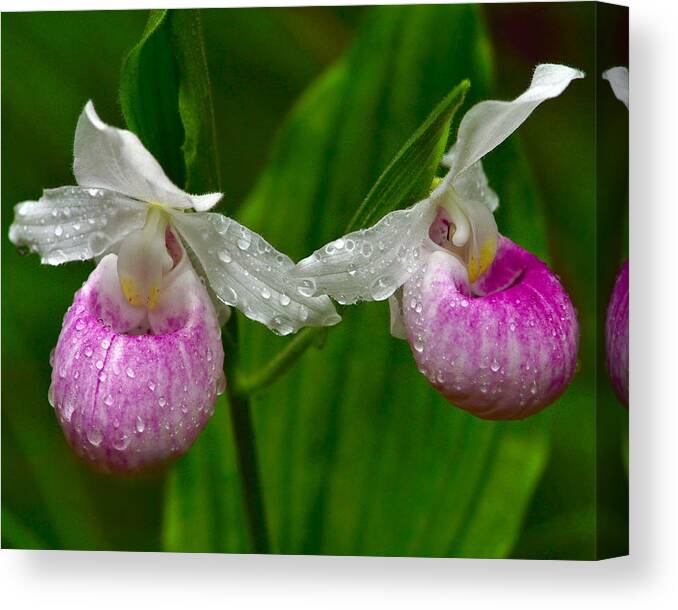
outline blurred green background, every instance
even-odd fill
[[[549,60],[582,68],[589,77],[574,83],[560,99],[545,103],[513,138],[485,160],[490,180],[502,202],[496,218],[501,232],[548,260],[565,284],[578,310],[582,331],[578,374],[562,399],[540,414],[521,422],[485,422],[442,401],[416,371],[406,343],[390,338],[385,303],[351,307],[322,350],[310,350],[287,377],[255,399],[253,413],[273,552],[296,553],[556,558],[586,559],[625,553],[628,547],[627,412],[615,400],[606,381],[601,338],[607,297],[616,271],[627,254],[627,111],[601,82],[599,72],[614,65],[628,65],[627,13],[589,3],[542,4],[205,10],[203,20],[213,89],[226,204],[220,210],[243,221],[296,260],[339,234],[381,171],[434,106],[461,78],[471,78],[472,90],[452,129],[473,102],[489,97],[510,99],[526,88],[535,64]],[[76,120],[86,100],[93,99],[104,121],[124,126],[117,96],[121,60],[140,37],[147,17],[146,11],[3,14],[2,25],[2,546],[24,548],[245,552],[249,550],[225,397],[193,449],[164,473],[122,480],[93,473],[69,451],[48,401],[49,354],[58,337],[63,314],[92,265],[76,262],[56,269],[41,266],[36,256],[21,257],[6,238],[15,202],[37,198],[43,188],[72,184],[72,142]],[[241,319],[242,352],[247,366],[255,369],[288,341]]]

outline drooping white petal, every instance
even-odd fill
[[[436,205],[432,199],[426,199],[407,209],[391,212],[370,228],[353,232],[328,244],[297,264],[291,275],[300,290],[306,290],[311,294],[327,294],[344,305],[361,301],[380,301],[388,298],[404,283],[420,264],[428,238],[428,232],[436,213]]]
[[[477,104],[469,110],[461,121],[456,142],[447,157],[451,170],[455,176],[468,169],[507,138],[523,123],[539,104],[548,99],[556,97],[562,93],[572,80],[585,77],[583,72],[563,65],[553,64],[540,64],[535,70],[530,86],[523,94],[511,101],[484,101]]]
[[[606,71],[601,75],[604,79],[608,80],[610,84],[615,96],[629,109],[629,72],[627,67],[614,67]]]
[[[407,338],[407,332],[404,321],[402,309],[402,290],[399,290],[389,297],[390,325],[390,332],[393,337],[406,340]]]
[[[296,331],[305,326],[328,326],[338,323],[341,319],[328,297],[316,297],[298,292],[289,281],[288,273],[295,266],[291,259],[279,252],[257,234],[236,222],[220,214],[207,213],[197,214],[183,214],[175,211],[172,215],[172,223],[199,261],[215,294],[223,303],[239,308],[248,318],[261,322],[278,334],[285,335]]]
[[[156,160],[144,146],[136,135],[129,131],[108,126],[98,116],[91,101],[88,101],[80,117],[76,129],[74,148],[74,173],[79,186],[101,188],[117,191],[134,199],[180,209],[193,207],[202,211],[210,208],[221,198],[221,194],[217,193],[197,196],[189,195],[172,183]]]
[[[127,234],[143,226],[148,206],[142,203],[106,189],[71,187],[44,190],[43,196],[37,201],[26,201],[15,206],[15,219],[9,230],[9,238],[15,245],[27,247],[39,253],[44,264],[55,265],[76,260],[84,260],[99,256],[114,249]]]

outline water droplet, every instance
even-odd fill
[[[103,382],[104,381],[106,380],[107,376],[107,374],[103,371],[101,371],[98,376],[98,379]]]
[[[56,407],[55,406],[54,388],[52,384],[50,384],[48,391],[48,401],[52,408]]]
[[[110,394],[109,394],[105,397],[104,402],[107,406],[112,406],[114,402],[113,396]]]
[[[167,403],[165,398],[161,396],[161,397],[158,398],[158,404],[160,407],[164,407]]]
[[[279,296],[279,301],[282,306],[288,306],[291,301],[290,297],[288,295],[281,293]]]
[[[248,233],[244,233],[239,239],[237,243],[238,247],[239,248],[244,251],[248,250],[250,246],[251,242],[251,238]]]
[[[54,234],[56,237],[60,237],[63,233],[63,229],[61,225],[57,225],[54,230]]]
[[[62,413],[66,421],[66,422],[70,422],[75,409],[75,405],[71,402],[65,401],[63,405]]]
[[[75,327],[77,331],[80,331],[84,329],[85,327],[85,323],[82,319],[78,319],[76,322]]]
[[[469,304],[468,300],[464,299],[462,299],[460,305],[465,308],[466,306],[467,308]]]
[[[147,385],[150,390],[153,391],[154,391],[156,386],[154,382],[151,380],[149,380]]]
[[[232,257],[229,251],[225,249],[218,251],[218,257],[220,261],[227,264],[231,262],[232,261]]]
[[[145,424],[143,420],[140,416],[137,416],[136,420],[136,424],[135,426],[138,433],[142,433],[143,432],[145,428]]]
[[[312,279],[308,278],[301,281],[297,287],[299,294],[305,297],[311,297],[314,295],[316,288],[316,282]]]
[[[133,378],[135,377],[135,373],[133,369],[131,367],[127,367],[126,370],[126,374],[129,378]]]
[[[513,323],[512,322],[509,326],[509,328],[511,332],[515,332],[516,328],[516,325]]]
[[[493,360],[490,366],[490,369],[494,372],[498,372],[500,368],[500,366],[499,362],[495,359],[496,360]]]
[[[345,243],[344,239],[340,238],[340,239],[335,240],[334,244],[333,244],[336,249],[339,250],[343,249],[345,245]]]
[[[96,368],[99,370],[103,369],[104,364],[102,360],[97,360],[95,364]]]
[[[288,319],[280,316],[273,318],[271,325],[271,330],[277,334],[282,336],[287,335],[293,332],[294,330]]]
[[[267,299],[268,299],[271,297],[271,293],[269,289],[267,287],[263,287],[261,290],[261,294],[262,298]]]
[[[106,338],[102,340],[101,345],[102,349],[107,350],[110,346],[110,340],[107,338]]]
[[[424,344],[423,340],[419,337],[417,337],[414,342],[413,345],[414,349],[418,352],[423,352],[424,348]]]
[[[113,441],[113,446],[116,450],[120,451],[124,451],[129,445],[132,439],[125,433],[120,431],[117,432]]]
[[[104,233],[97,231],[91,235],[88,241],[88,245],[93,255],[98,255],[105,251],[108,246],[110,241]],[[94,219],[90,219],[90,224],[93,224],[92,221]]]
[[[395,281],[389,276],[382,276],[373,283],[371,290],[371,295],[374,300],[382,300],[391,295],[395,287]]]
[[[95,447],[97,447],[101,444],[103,437],[102,432],[97,428],[89,428],[86,433],[86,436],[89,443]]]

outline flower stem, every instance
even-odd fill
[[[230,416],[235,444],[241,491],[247,521],[248,529],[253,551],[261,554],[270,552],[268,532],[256,447],[254,427],[252,420],[251,404],[248,397],[235,391],[234,383],[229,383],[226,390],[228,399]],[[238,356],[237,347],[237,321],[236,316],[232,316],[228,325],[228,339],[233,347],[230,353],[227,375],[236,378]]]
[[[286,344],[284,348],[279,352],[262,368],[250,375],[240,374],[234,381],[234,393],[242,397],[251,396],[271,385],[289,369],[305,352],[310,346],[321,341],[326,333],[326,328],[308,327],[302,330]]]

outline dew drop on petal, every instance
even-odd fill
[[[116,450],[120,451],[124,451],[129,445],[132,439],[125,432],[118,431],[115,436],[113,442],[113,446]]]
[[[500,364],[499,363],[495,358],[490,365],[490,369],[494,372],[498,372],[500,368]]]
[[[239,239],[237,243],[239,249],[243,250],[244,251],[248,250],[251,244],[251,237],[247,234],[243,234]]]
[[[165,398],[161,396],[161,397],[158,398],[158,404],[161,408],[162,407],[166,406],[167,403]]]
[[[126,374],[129,378],[133,378],[135,377],[135,373],[133,369],[131,367],[127,367],[126,370]]]
[[[291,300],[289,296],[283,293],[282,292],[279,296],[279,301],[282,306],[286,306],[290,304]]]
[[[376,300],[382,300],[390,296],[395,288],[395,281],[389,276],[382,276],[374,282],[371,288],[371,296]]]
[[[109,394],[105,397],[104,402],[107,406],[112,406],[114,402],[114,399],[112,395],[110,394]]]
[[[86,433],[87,439],[91,445],[97,447],[101,444],[103,437],[102,432],[97,428],[93,427],[88,429]]]
[[[138,433],[142,433],[143,432],[145,428],[145,424],[143,420],[140,416],[137,416],[135,426]]]
[[[307,297],[311,297],[314,295],[316,288],[316,282],[312,279],[308,278],[301,281],[297,287],[297,290],[301,296]]]
[[[84,329],[85,327],[85,323],[82,319],[78,319],[76,322],[75,327],[77,331],[80,331]]]
[[[54,230],[54,234],[56,237],[60,237],[63,233],[63,229],[61,225],[57,225]]]
[[[227,264],[231,262],[232,261],[232,257],[229,251],[225,249],[223,249],[218,252],[218,257],[220,261]]]

